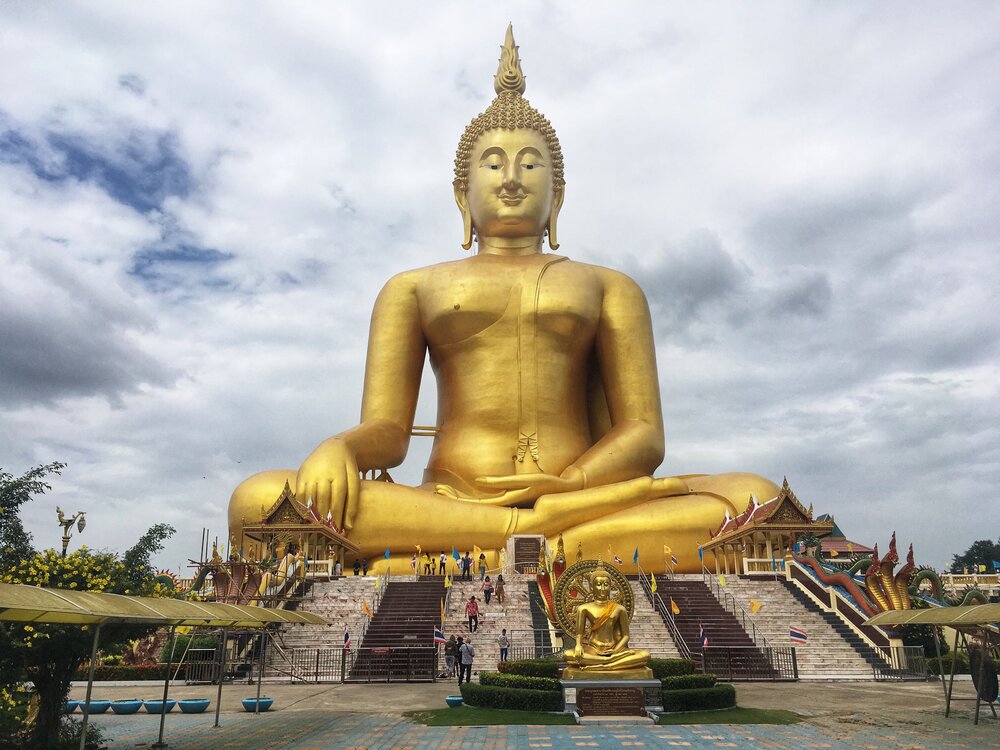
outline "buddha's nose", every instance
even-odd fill
[[[520,186],[519,170],[517,168],[512,162],[504,168],[503,183],[503,187],[507,189],[516,188]]]

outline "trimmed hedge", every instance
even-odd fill
[[[695,670],[695,664],[692,660],[682,659],[663,659],[653,658],[648,661],[648,666],[652,671],[655,678],[662,680],[669,677],[694,674]]]
[[[685,690],[666,690],[662,692],[664,710],[668,712],[682,712],[731,708],[736,706],[736,695],[735,688],[730,684],[720,684],[713,687]]]
[[[167,674],[166,664],[122,665],[108,665],[100,664],[95,667],[94,681],[133,681],[154,680],[163,681]],[[79,669],[74,677],[75,681],[86,681],[88,677],[88,667],[84,666]],[[181,665],[178,679],[183,679],[185,675],[185,666]],[[178,664],[173,664],[170,669],[171,679],[177,670]]]
[[[562,670],[559,663],[553,660],[545,659],[530,659],[526,660],[512,660],[498,663],[498,669],[500,673],[526,676],[531,677],[559,678]]]
[[[488,708],[551,712],[563,711],[563,693],[544,690],[509,688],[472,683],[466,683],[461,686],[461,693],[464,701],[467,705]]]
[[[928,671],[933,675],[940,675],[943,673],[947,678],[951,673],[954,653],[949,653],[940,658],[936,657],[931,657],[926,660]],[[968,657],[964,652],[958,654],[958,661],[956,670],[956,674],[969,674],[970,672]]]
[[[478,682],[482,685],[488,685],[505,688],[514,688],[551,691],[560,691],[561,687],[558,678],[536,677],[513,674],[502,674],[495,672],[480,672]]]
[[[716,683],[716,675],[707,673],[705,674],[700,674],[680,675],[663,678],[661,682],[663,690],[683,690],[700,689],[713,687]]]

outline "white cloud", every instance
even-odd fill
[[[487,8],[465,3],[346,6],[180,2],[137,12],[127,5],[3,6],[0,54],[0,309],[1,313],[0,465],[13,471],[56,458],[71,463],[50,499],[92,514],[86,535],[91,545],[123,547],[153,521],[166,520],[181,529],[161,561],[171,567],[194,553],[202,524],[223,535],[227,495],[240,478],[260,468],[295,467],[319,440],[357,420],[369,310],[382,281],[404,268],[461,257],[458,218],[451,199],[451,161],[461,128],[488,103],[503,26],[513,19],[528,79],[528,98],[554,122],[566,153],[568,194],[560,225],[561,252],[632,272],[650,295],[657,328],[670,472],[752,469],[779,480],[786,473],[798,495],[866,541],[886,538],[892,529],[936,565],[977,537],[998,535],[981,523],[982,501],[1000,480],[997,392],[997,117],[1000,53],[994,34],[1000,11],[986,4],[843,6],[795,3],[747,6],[554,5],[525,2]],[[27,511],[40,544],[58,541],[48,498]],[[419,444],[399,476],[417,482],[427,445]],[[117,194],[149,178],[154,184],[131,206]],[[435,419],[427,372],[420,420]],[[178,182],[162,189],[163,152]]]

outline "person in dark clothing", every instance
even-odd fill
[[[361,568],[361,564],[359,559],[355,559],[353,566],[353,571],[355,576],[359,575]]]

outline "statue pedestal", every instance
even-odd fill
[[[625,676],[597,676],[589,672],[586,677],[581,676],[561,679],[566,713],[576,713],[579,723],[610,718],[632,721],[649,719],[649,711],[662,712],[662,683],[655,679],[629,678]]]

